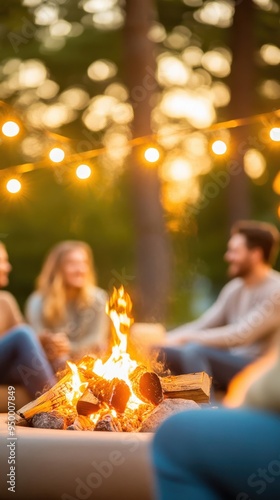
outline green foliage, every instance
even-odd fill
[[[107,289],[124,268],[129,276],[135,276],[134,251],[134,228],[128,192],[129,188],[127,174],[121,175],[112,184],[100,174],[96,163],[96,176],[85,185],[76,181],[67,172],[57,176],[49,169],[36,171],[25,175],[26,189],[17,199],[7,195],[1,186],[0,223],[0,236],[7,245],[14,269],[10,286],[22,305],[31,291],[45,255],[52,245],[63,239],[83,239],[93,247],[100,285]],[[168,320],[170,326],[194,317],[194,302],[204,285],[197,285],[197,276],[207,276],[211,283],[208,292],[209,300],[214,298],[226,279],[226,267],[222,259],[228,235],[227,204],[227,190],[222,188],[196,216],[189,219],[187,206],[179,232],[171,233],[174,273]],[[41,58],[49,69],[51,78],[57,82],[62,90],[74,84],[82,86],[93,96],[104,91],[104,83],[93,83],[87,76],[86,69],[94,59],[107,58],[113,60],[119,67],[118,80],[124,72],[121,31],[117,30],[109,32],[87,27],[79,37],[67,39],[65,47],[56,52],[41,52],[39,43],[34,36],[18,46],[19,52],[15,53],[8,35],[12,33],[21,37],[24,23],[28,20],[32,23],[32,16],[19,0],[1,0],[0,11],[1,28],[0,33],[0,54],[2,61],[19,56],[23,60],[30,58]],[[183,25],[191,30],[193,41],[205,49],[229,43],[229,30],[197,23],[193,17],[194,9],[188,7],[180,0],[157,0],[158,18],[168,32],[178,25]],[[268,147],[265,151],[269,167],[265,183],[251,185],[252,205],[252,216],[257,219],[266,220],[277,223],[276,209],[278,202],[277,196],[272,194],[271,183],[278,170],[278,150],[270,153]],[[255,24],[257,49],[266,42],[279,44],[279,16],[256,8]],[[1,146],[1,169],[22,162],[20,149],[14,144],[7,147]],[[256,88],[264,75],[268,78],[278,78],[278,67],[256,65]],[[255,94],[255,112],[267,111],[280,106],[278,101],[270,102]],[[82,15],[76,1],[67,1],[66,20],[79,21]],[[59,131],[76,139],[83,137],[80,119]],[[201,181],[201,189],[212,179],[206,175]],[[222,120],[228,114],[226,109],[221,111],[219,116]],[[15,96],[9,100],[12,105]]]

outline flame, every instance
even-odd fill
[[[79,374],[77,366],[73,363],[69,361],[67,361],[67,363],[72,372],[72,375],[71,384],[69,387],[69,391],[66,391],[65,397],[66,397],[67,402],[71,404],[73,406],[75,406],[79,398],[80,398],[87,387],[88,386],[88,382],[82,382],[82,381]]]
[[[129,376],[137,367],[138,363],[132,359],[127,351],[127,340],[130,327],[133,322],[131,314],[132,305],[130,297],[123,287],[122,285],[118,290],[114,288],[113,293],[107,305],[106,311],[113,323],[117,337],[114,345],[112,348],[112,353],[108,360],[104,363],[101,359],[96,360],[93,368],[93,372],[109,381],[116,377],[125,381],[131,390],[131,396],[127,404],[128,408],[133,409],[137,408],[143,403],[133,392]]]

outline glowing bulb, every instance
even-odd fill
[[[213,152],[217,155],[221,155],[225,154],[227,150],[227,146],[225,142],[221,140],[217,140],[215,141],[214,141],[211,147]]]
[[[7,191],[13,194],[18,193],[21,189],[22,186],[21,185],[20,181],[16,179],[11,179],[7,182],[6,187]]]
[[[19,125],[16,122],[12,121],[8,121],[3,124],[2,129],[3,134],[7,137],[14,137],[19,134],[20,129]]]
[[[53,162],[58,163],[62,161],[64,159],[65,155],[64,151],[60,148],[53,148],[49,153],[49,157]]]
[[[76,170],[76,174],[79,179],[86,179],[90,177],[91,173],[91,169],[88,165],[84,164],[82,164],[78,166]]]
[[[279,127],[275,127],[271,129],[269,134],[271,139],[276,142],[279,142],[280,140],[280,129]]]
[[[147,148],[144,154],[145,159],[150,163],[154,163],[157,162],[160,156],[160,154],[157,148],[153,147],[148,147],[150,148]]]

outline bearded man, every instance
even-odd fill
[[[198,319],[168,332],[165,343],[161,351],[165,357],[166,364],[171,370],[173,374],[190,373],[204,371],[213,377],[213,381],[222,389],[226,388],[231,379],[242,369],[261,355],[264,354],[280,328],[280,273],[271,268],[277,255],[279,243],[279,233],[276,227],[270,224],[256,221],[239,221],[233,226],[225,255],[225,259],[228,264],[228,273],[230,280],[221,291],[215,303]]]

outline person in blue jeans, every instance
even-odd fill
[[[19,384],[23,384],[33,399],[45,389],[50,387],[56,383],[56,378],[40,344],[37,339],[32,329],[27,325],[21,324],[6,332],[4,336],[0,338],[0,384],[12,385]]]
[[[152,458],[154,467],[156,500],[188,500],[279,500],[280,496],[280,391],[279,387],[280,365],[280,356],[278,351],[278,357],[274,356],[273,363],[270,356],[251,365],[235,378],[230,387],[226,402],[228,406],[240,405],[233,409],[227,408],[199,410],[178,413],[165,421],[156,432],[152,445]]]
[[[37,392],[41,392],[44,388],[52,386],[56,381],[53,371],[35,334],[31,328],[25,324],[15,298],[8,292],[4,291],[0,291],[0,384],[5,384],[12,385],[20,383],[24,385],[32,398],[36,396]],[[9,273],[11,269],[6,249],[4,245],[0,242],[0,288],[7,286]]]

